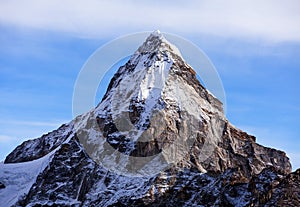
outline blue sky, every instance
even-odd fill
[[[105,2],[93,1],[66,1],[63,9],[60,1],[36,1],[30,0],[26,2],[0,1],[0,161],[21,142],[30,138],[38,137],[47,132],[72,119],[72,101],[73,89],[78,73],[87,59],[97,48],[119,36],[130,33],[160,29],[161,31],[177,34],[193,42],[205,52],[214,64],[223,82],[227,98],[227,117],[236,126],[256,136],[258,143],[285,151],[291,159],[294,169],[300,168],[300,121],[300,99],[299,94],[300,68],[300,3],[296,1],[266,1],[262,3],[258,1],[226,1],[226,5],[221,1],[185,1],[184,5],[179,1],[152,1],[148,3],[139,1],[118,1],[114,0]]]

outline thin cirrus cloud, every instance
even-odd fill
[[[53,127],[57,127],[63,123],[67,123],[67,122],[65,119],[64,121],[52,122],[46,122],[30,121],[7,121],[3,122],[5,121],[0,121],[0,123],[2,123],[14,125],[31,126],[40,126]]]
[[[16,140],[16,138],[11,136],[5,135],[0,134],[0,143],[4,143],[11,142],[15,140]]]
[[[219,0],[213,1],[186,1],[182,2],[178,1],[137,1],[133,0],[124,2],[120,0],[102,1],[91,0],[87,1],[80,0],[75,2],[70,0],[62,2],[57,0],[49,1],[40,1],[36,0],[22,1],[12,1],[0,1],[0,23],[23,28],[25,27],[70,33],[76,36],[91,38],[107,36],[114,34],[119,35],[119,31],[126,32],[133,32],[143,30],[152,30],[157,28],[170,32],[213,35],[226,37],[251,38],[262,39],[274,42],[289,41],[300,41],[300,29],[299,25],[300,19],[300,2],[296,0],[278,1],[280,0],[252,1],[233,1],[235,0],[223,1]]]

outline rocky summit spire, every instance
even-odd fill
[[[6,157],[5,162],[0,164],[0,205],[5,206],[281,206],[299,203],[299,170],[292,174],[289,160],[284,152],[257,144],[255,138],[230,124],[223,112],[221,102],[207,92],[197,79],[194,70],[183,60],[178,49],[167,41],[160,32],[155,31],[144,42],[125,65],[120,67],[112,79],[105,95],[97,107],[55,130],[36,139],[25,141]]]
[[[137,53],[143,53],[141,54],[148,53],[165,53],[163,52],[171,53],[175,54],[182,58],[181,54],[177,47],[172,44],[168,41],[166,39],[163,35],[158,29],[150,34],[144,43],[138,48]]]

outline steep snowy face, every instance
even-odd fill
[[[169,99],[175,96],[185,96],[179,92],[178,84],[183,85],[187,89],[187,93],[192,90],[199,94],[200,98],[204,99],[206,105],[212,105],[209,111],[215,110],[214,107],[220,112],[222,113],[222,103],[207,92],[207,90],[200,84],[195,75],[195,71],[184,61],[178,49],[166,40],[159,31],[154,31],[138,49],[126,64],[120,68],[113,78],[106,93],[102,102],[98,107],[100,112],[102,110],[112,102],[115,113],[128,110],[127,106],[124,102],[129,102],[133,100],[146,106],[148,110],[146,113],[152,110],[161,99]]]
[[[174,64],[175,58],[172,56],[176,55],[181,58],[180,54],[177,48],[169,43],[167,41],[157,30],[149,36],[142,46],[140,46],[136,52],[132,56],[125,66],[121,67],[112,80],[105,96],[104,99],[110,95],[108,99],[114,103],[117,103],[123,101],[135,99],[136,102],[142,102],[148,109],[152,109],[157,101],[161,98],[162,93],[171,68]],[[127,110],[127,108],[113,105],[113,109],[118,110],[117,113],[121,110]]]
[[[183,59],[178,49],[166,40],[159,31],[154,31],[138,49],[126,64],[120,68],[113,78],[105,95],[101,103],[96,110],[99,115],[104,112],[109,111],[114,121],[121,115],[127,114],[131,121],[125,124],[133,128],[132,121],[137,129],[149,126],[149,120],[151,115],[154,110],[159,110],[166,108],[170,105],[175,105],[180,109],[183,107],[191,113],[195,113],[199,114],[201,110],[194,110],[199,104],[206,110],[223,115],[222,103],[211,95],[200,83],[195,76],[195,72]],[[191,105],[190,97],[196,99]],[[126,131],[129,127],[121,126],[121,128],[125,127]]]

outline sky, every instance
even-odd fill
[[[296,0],[278,1],[231,1],[188,1],[157,1],[118,0],[102,1],[91,0],[85,1],[43,1],[39,0],[13,1],[0,1],[0,138],[0,161],[18,145],[28,139],[39,137],[72,119],[72,95],[77,76],[87,59],[100,47],[120,36],[138,32],[158,30],[164,32],[173,33],[191,41],[204,51],[215,66],[223,83],[226,95],[228,119],[236,126],[247,132],[256,136],[258,143],[285,151],[290,158],[294,169],[300,168],[300,121],[300,99],[299,95],[300,69],[300,2]],[[103,87],[98,89],[100,94],[107,89]]]

